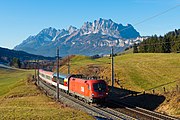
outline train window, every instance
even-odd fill
[[[54,75],[53,79],[56,83],[56,77]]]
[[[106,84],[102,83],[94,83],[93,86],[94,91],[97,92],[105,92],[106,90]]]
[[[59,78],[59,83],[63,85],[64,85],[64,78]],[[54,81],[56,82],[57,81],[57,77],[54,77]]]
[[[46,75],[46,78],[50,80],[51,80],[50,76]]]
[[[42,73],[42,77],[45,77],[44,73],[43,75]]]
[[[64,78],[59,78],[60,82],[60,84],[64,85]]]

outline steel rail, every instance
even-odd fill
[[[112,103],[110,104],[115,104],[121,106],[125,106],[123,107],[131,111],[141,114],[145,116],[150,117],[153,119],[162,120],[166,119],[167,120],[180,120],[177,118],[166,115],[156,112],[152,111],[142,108],[127,104],[128,103],[120,102],[118,100],[118,102],[114,100],[109,101]],[[130,106],[132,107],[127,107]]]
[[[71,101],[76,103],[87,109],[100,115],[101,116],[102,116],[108,119],[122,120],[126,119],[127,120],[135,120],[137,119],[130,116],[117,111],[113,110],[109,108],[99,108],[95,106],[90,105],[79,100],[73,97],[66,94],[67,93],[60,92],[60,97],[62,97],[62,96],[70,100]],[[41,80],[40,81],[40,82],[54,92],[57,90],[52,86],[48,84]]]

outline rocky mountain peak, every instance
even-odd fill
[[[55,52],[54,52],[57,46],[59,46],[61,51],[61,54],[64,56],[68,54],[81,54],[85,55],[100,54],[108,54],[109,46],[110,48],[113,44],[116,48],[117,46],[117,51],[121,51],[125,49],[127,46],[131,45],[130,42],[140,36],[139,31],[138,33],[130,23],[125,26],[122,25],[112,21],[111,19],[104,19],[100,18],[97,20],[92,21],[94,22],[85,22],[79,29],[75,28],[77,27],[71,26],[67,29],[57,29],[51,27],[47,28],[46,28],[41,31],[36,35],[30,37],[25,40],[19,45],[18,45],[13,49],[19,50],[23,50],[34,54],[50,56],[55,56]]]
[[[73,32],[77,31],[77,28],[73,26],[70,26],[68,29],[69,34],[73,33]]]
[[[57,30],[55,28],[49,27],[50,28],[46,28],[42,30],[39,34],[41,35],[44,34],[54,37],[56,34]]]
[[[127,26],[122,26],[124,25],[113,22],[111,19],[104,19],[100,18],[97,20],[92,21],[94,22],[85,22],[81,28],[80,27],[81,35],[85,35],[93,33],[96,34],[94,33],[99,33],[103,35],[106,35],[111,36],[117,38],[122,38],[123,35],[123,38],[136,38],[137,36],[141,36],[137,32],[133,27],[131,24],[127,24]],[[135,36],[131,35],[131,37],[128,37],[128,36],[124,34],[124,32],[121,32],[123,30],[124,31],[125,27],[126,29],[128,26],[128,30],[130,26],[131,29],[133,33],[134,31],[133,35],[135,32]]]

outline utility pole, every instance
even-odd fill
[[[113,49],[113,45],[111,51],[111,63],[112,61],[111,66],[112,64],[111,68],[112,72],[112,77],[111,75],[112,79],[112,90],[113,92],[114,84],[114,57],[113,59],[114,54],[113,51],[114,53]]]
[[[37,64],[35,59],[35,66],[34,64],[35,72],[34,80],[36,80],[36,68]]]
[[[57,76],[56,80],[57,84],[56,89],[57,97],[56,95],[57,102],[59,99],[59,47],[57,47]]]
[[[70,74],[70,58],[68,54],[68,74]]]
[[[38,69],[37,74],[38,76],[37,81],[37,85],[39,85],[39,60],[37,60],[37,71]]]

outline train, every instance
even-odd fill
[[[106,99],[108,95],[108,87],[107,83],[103,80],[91,79],[87,78],[82,75],[78,74],[77,75],[73,74],[59,74],[59,89],[64,92],[81,100],[87,103],[101,103],[105,102]],[[57,73],[49,72],[51,71],[46,71],[42,69],[40,69],[39,72],[39,76],[40,80],[42,80],[51,85],[55,87],[57,87]]]

